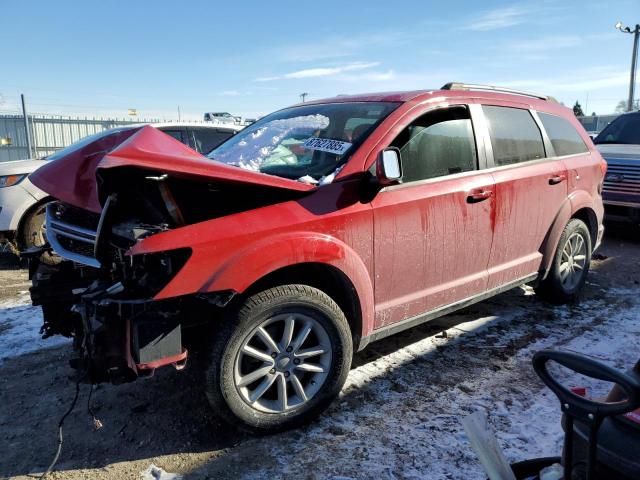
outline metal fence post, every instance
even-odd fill
[[[26,137],[27,147],[29,158],[34,158],[31,134],[28,117],[25,103],[25,99],[24,94],[21,94],[21,99],[24,122]]]

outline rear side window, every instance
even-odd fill
[[[578,154],[588,152],[588,149],[582,138],[572,125],[566,120],[558,116],[540,112],[538,112],[541,121],[554,148],[556,155],[560,156],[567,155]]]
[[[400,150],[403,172],[403,179],[405,183],[460,173],[477,169],[477,158],[473,130],[468,111],[465,107],[455,107],[448,109],[431,112],[417,119],[410,125],[391,143]]]
[[[494,162],[496,166],[501,166],[519,163],[544,158],[545,154],[543,141],[541,133],[533,118],[528,110],[507,107],[483,106],[483,110],[488,123],[490,137],[493,149]]]

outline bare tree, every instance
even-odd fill
[[[623,113],[627,111],[627,100],[622,100],[620,101],[619,101],[615,109],[616,114],[617,113]],[[632,106],[632,110],[640,110],[640,99],[635,99]]]

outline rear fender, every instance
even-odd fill
[[[570,200],[566,199],[561,206],[545,238],[542,251],[543,255],[542,266],[542,270],[543,274],[541,280],[544,280],[547,276],[550,270],[561,235],[572,214],[572,208]]]
[[[587,208],[595,213],[598,223],[602,221],[602,214],[598,215],[593,209],[594,203],[593,197],[583,190],[578,190],[571,193],[568,198],[561,206],[545,239],[543,250],[543,259],[542,266],[544,274],[542,279],[546,278],[550,269],[562,233],[569,220],[580,210]],[[591,229],[591,225],[587,225]]]

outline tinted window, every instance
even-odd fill
[[[555,152],[558,156],[575,154],[587,152],[588,148],[577,131],[570,123],[561,117],[540,112],[538,112],[541,121],[554,148]]]
[[[183,136],[183,131],[181,130],[173,129],[175,130],[161,129],[164,133],[171,136],[177,140],[183,143],[186,143]]]
[[[233,135],[233,132],[229,131],[212,129],[193,129],[196,150],[201,153],[206,154],[221,144]]]
[[[392,145],[400,149],[403,172],[403,182],[409,182],[453,174],[477,169],[477,157],[472,126],[468,111],[464,108],[453,108],[430,113],[418,119],[405,129],[394,141]]]
[[[599,144],[603,144],[607,143],[612,144],[640,144],[640,113],[633,113],[619,116],[614,120],[595,138],[594,143]]]
[[[544,158],[545,152],[541,133],[529,111],[515,108],[488,106],[483,106],[483,110],[487,119],[493,151],[495,165],[500,166]]]

